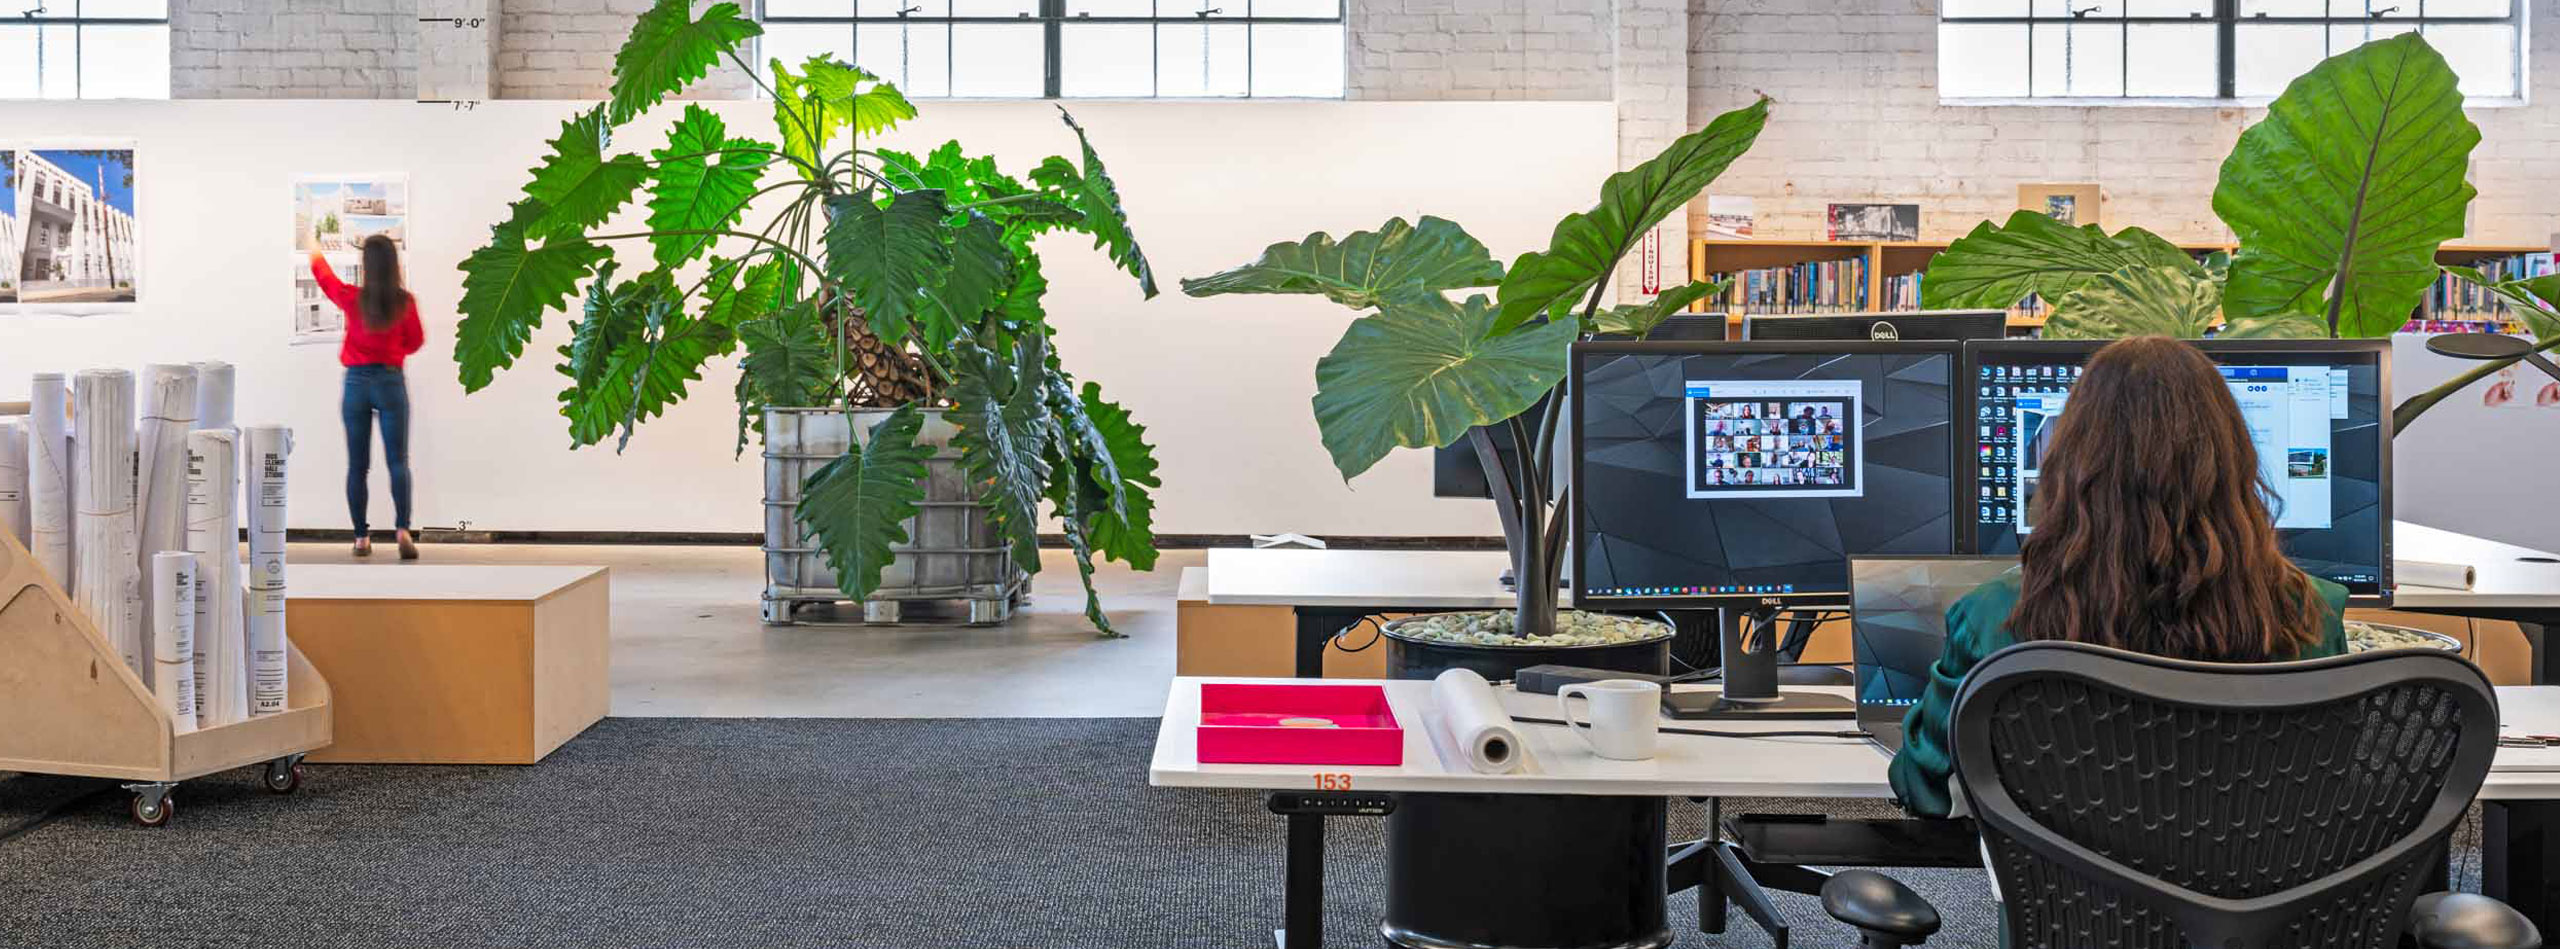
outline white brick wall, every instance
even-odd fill
[[[1347,0],[1348,97],[1362,99],[1400,99],[1605,100],[1611,98],[1611,71],[1615,36],[1611,0]]]
[[[503,98],[591,99],[603,97],[612,80],[613,56],[629,33],[633,19],[653,5],[652,0],[503,0],[497,64],[497,94]],[[753,82],[742,72],[725,64],[692,88],[691,98],[744,98],[754,95]]]
[[[2137,224],[2179,241],[2212,242],[2230,238],[2209,206],[2221,162],[2239,135],[2264,110],[2214,107],[1942,107],[1935,89],[1937,0],[1689,0],[1690,123],[1696,125],[1765,91],[1775,99],[1770,123],[1754,150],[1710,190],[1755,197],[1758,237],[1819,240],[1826,203],[1878,200],[1921,203],[1923,239],[1952,239],[1987,217],[2005,218],[2016,206],[2016,185],[2028,182],[2097,182],[2103,187],[2105,223],[2111,228]],[[2479,189],[2469,242],[2540,245],[2560,229],[2560,198],[2549,187],[2560,145],[2560,0],[2530,0],[2532,105],[2474,108],[2472,118],[2483,128],[2472,179]]]
[[[414,95],[417,31],[415,0],[174,0],[171,5],[171,85],[174,98],[410,98]]]

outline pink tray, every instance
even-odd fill
[[[1204,683],[1201,687],[1201,722],[1197,730],[1198,760],[1203,763],[1362,765],[1398,765],[1402,763],[1403,730],[1391,711],[1382,686],[1363,685]],[[1310,727],[1279,724],[1288,719],[1328,719],[1335,727]]]

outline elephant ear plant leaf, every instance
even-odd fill
[[[1517,443],[1538,448],[1518,453],[1517,470],[1495,473],[1497,504],[1503,503],[1519,597],[1513,629],[1526,636],[1555,630],[1562,524],[1547,514],[1559,399],[1548,398],[1565,378],[1571,345],[1587,331],[1644,335],[1675,312],[1720,289],[1706,282],[1679,287],[1650,301],[1600,309],[1615,268],[1653,226],[1685,207],[1751,146],[1766,123],[1770,100],[1762,97],[1675,141],[1659,155],[1604,180],[1597,205],[1559,221],[1545,250],[1523,254],[1507,269],[1456,223],[1424,215],[1417,226],[1400,219],[1337,239],[1325,232],[1269,246],[1255,262],[1181,283],[1187,295],[1312,294],[1367,313],[1353,320],[1330,352],[1318,361],[1312,405],[1323,444],[1341,477],[1355,479],[1396,448],[1445,447],[1487,425],[1508,425]],[[1453,303],[1446,292],[1494,284],[1497,293]],[[1537,418],[1527,414],[1544,399],[1547,407]],[[1499,485],[1538,486],[1515,492]],[[1122,461],[1124,477],[1138,469]]]
[[[642,424],[669,412],[723,359],[735,358],[739,455],[771,409],[889,410],[863,445],[805,479],[796,516],[827,553],[847,598],[868,599],[907,536],[928,457],[952,453],[1017,568],[1036,572],[1042,500],[1061,517],[1097,631],[1113,634],[1089,586],[1096,555],[1148,568],[1156,561],[1149,490],[1161,486],[1143,428],[1089,384],[1082,388],[1054,356],[1036,237],[1059,230],[1085,234],[1150,297],[1154,281],[1119,188],[1082,125],[1061,112],[1076,151],[1037,164],[1025,180],[951,141],[918,158],[871,141],[918,113],[893,83],[823,55],[758,71],[743,56],[760,29],[736,4],[659,0],[639,17],[619,54],[609,101],[566,119],[508,214],[465,261],[455,356],[466,391],[484,389],[542,333],[546,311],[576,309],[558,351],[559,406],[574,445],[628,444]],[[774,101],[775,141],[740,133],[705,106],[684,105],[658,148],[616,152],[616,133],[725,63],[752,77]],[[638,202],[646,226],[609,234],[612,224]],[[615,258],[621,240],[637,253]]]
[[[2481,134],[2463,114],[2456,73],[2417,33],[2410,33],[2367,44],[2322,62],[2295,80],[2271,105],[2265,120],[2244,131],[2224,166],[2212,205],[2242,243],[2232,264],[2225,306],[2235,318],[2289,313],[2323,313],[2331,335],[2384,336],[2406,323],[2437,275],[2434,257],[2442,242],[2462,236],[2465,212],[2476,190],[2463,178],[2469,155]]]
[[[1986,221],[1933,257],[1922,285],[1924,309],[2006,308],[2033,294],[2053,301],[2127,268],[2160,268],[2204,273],[2201,267],[2173,244],[2139,228],[2128,228],[2111,237],[2095,224],[2073,228],[2039,212],[2020,210],[2001,226]]]
[[[2163,335],[2181,338],[2200,338],[2220,320],[2221,287],[2194,267],[2134,265],[2089,280],[2057,299],[2043,334],[2048,339],[2107,339],[2145,335]]]

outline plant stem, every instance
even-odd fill
[[[2434,388],[2410,398],[2394,409],[2394,436],[2404,433],[2418,417],[2439,402],[2477,381],[2524,360],[2527,355],[2560,349],[2560,336],[2555,336],[2515,356],[2484,361],[2477,367],[2453,378]]]
[[[752,67],[738,56],[734,48],[724,49],[723,53],[771,99],[779,103],[791,101],[784,98]],[[801,126],[802,134],[812,142],[810,152],[813,156],[821,153],[821,146],[814,133],[805,122],[801,121],[797,112],[787,108],[778,108],[776,113],[791,117],[793,124]]]
[[[1519,450],[1520,485],[1518,489],[1521,511],[1519,549],[1513,552],[1515,588],[1515,633],[1523,637],[1552,634],[1556,624],[1555,588],[1544,533],[1546,526],[1546,475],[1526,441],[1533,436],[1529,427],[1517,414],[1506,421]]]
[[[660,158],[642,158],[644,164],[659,165],[676,162],[704,158],[717,155],[740,154],[757,154],[780,159],[800,166],[805,169],[817,170],[806,161],[777,150],[766,148],[735,148],[725,147],[682,155],[677,155]]]
[[[735,219],[758,198],[766,194],[788,187],[814,187],[811,183],[805,180],[786,180],[776,184],[762,188],[748,195],[726,211],[719,219],[724,220]],[[689,258],[706,247],[710,242],[708,238],[704,238],[686,249],[684,257]],[[771,231],[771,225],[758,236],[769,235]],[[794,200],[795,206],[805,201],[806,197]],[[691,297],[689,291],[686,296]]]
[[[972,202],[951,206],[950,210],[954,212],[1021,202],[1030,200],[1055,198],[1058,193],[1050,191],[1039,191]]]
[[[658,236],[677,235],[697,235],[741,238],[770,246],[794,258],[814,272],[823,275],[824,271],[805,255],[787,245],[762,235],[727,229],[666,229],[591,236],[586,239],[593,241],[601,241],[629,239],[642,239]]]

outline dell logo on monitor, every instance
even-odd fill
[[[1869,331],[1871,340],[1882,341],[1894,341],[1899,340],[1898,330],[1892,323],[1885,321],[1877,321],[1871,325]]]

